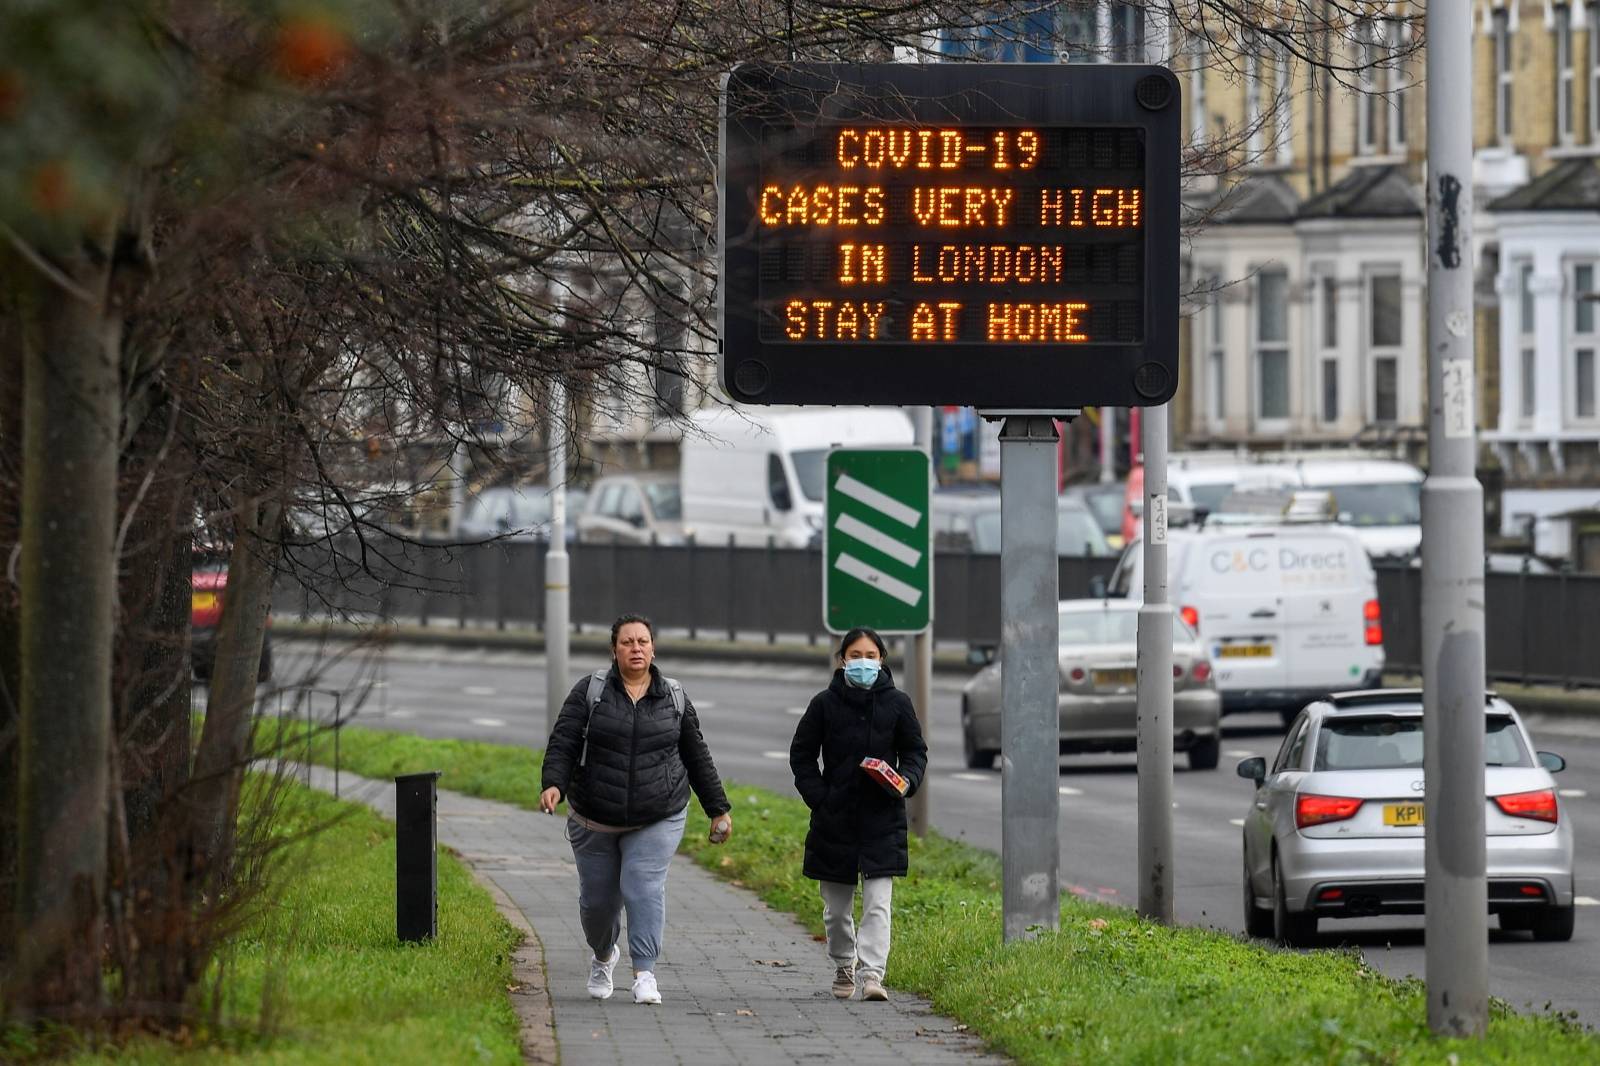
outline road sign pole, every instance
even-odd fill
[[[1139,610],[1137,642],[1138,910],[1142,916],[1170,926],[1174,919],[1173,822],[1172,818],[1173,744],[1172,608],[1168,601],[1167,530],[1167,491],[1168,407],[1151,407],[1142,421],[1144,481],[1143,602]]]
[[[1059,685],[1058,572],[1056,546],[1056,427],[1049,415],[1014,415],[1006,417],[1000,436],[1002,492],[1001,552],[1002,790],[1003,935],[1006,942],[1032,938],[1039,930],[1054,931],[1059,928]]]
[[[1484,733],[1485,693],[1483,507],[1481,486],[1476,479],[1472,227],[1472,8],[1462,2],[1440,2],[1426,7],[1428,276],[1429,472],[1422,489],[1422,656],[1424,683],[1424,769],[1426,786],[1425,891],[1425,966],[1429,1026],[1435,1034],[1453,1037],[1482,1037],[1487,1025],[1487,922]]]
[[[932,701],[933,605],[929,602],[929,626],[922,632],[914,635],[910,641],[908,692],[913,702],[924,738],[929,735],[929,710]],[[909,803],[909,823],[911,832],[919,836],[925,836],[930,826],[930,778],[926,776]],[[932,450],[933,412],[931,407],[918,407],[913,412],[916,445],[929,456],[930,494],[932,487]],[[930,564],[930,600],[932,571]]]
[[[566,455],[565,442],[568,425],[564,382],[555,379],[551,384],[551,412],[548,448],[547,484],[552,500],[551,534],[545,561],[545,626],[547,710],[547,731],[553,731],[568,689],[569,613],[569,560],[566,548]]]

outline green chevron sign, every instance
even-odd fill
[[[919,450],[837,449],[828,455],[826,479],[826,523],[823,539],[823,615],[829,631],[841,634],[853,626],[866,625],[886,633],[918,633],[930,626],[932,615],[932,576],[930,506],[931,471],[928,456]]]

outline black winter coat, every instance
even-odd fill
[[[871,690],[852,686],[837,669],[829,687],[812,698],[791,742],[790,762],[798,792],[811,810],[810,828],[805,843],[803,874],[813,879],[853,884],[857,877],[904,876],[908,868],[906,803],[867,775],[859,765],[866,756],[883,759],[908,780],[910,796],[920,785],[926,769],[927,751],[911,699],[895,687],[888,668],[884,666]]]
[[[584,675],[565,700],[544,754],[541,789],[557,787],[574,812],[600,824],[618,827],[642,827],[677,813],[687,805],[691,786],[707,814],[713,818],[731,809],[700,728],[695,710],[685,694],[685,708],[680,719],[667,686],[653,664],[649,689],[636,705],[628,696],[614,664],[591,717],[587,703],[589,677]],[[585,719],[589,720],[587,762],[580,767]]]

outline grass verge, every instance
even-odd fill
[[[81,1066],[93,1063],[144,1064],[207,1062],[392,1066],[404,1062],[520,1064],[519,1026],[506,992],[512,980],[510,953],[520,937],[461,863],[442,851],[438,863],[440,934],[432,945],[400,944],[395,938],[395,825],[363,807],[291,785],[275,833],[304,836],[285,852],[280,891],[226,950],[221,1031],[199,1033],[188,1045],[152,1039],[80,1053],[68,1060]]]
[[[1495,1002],[1486,1040],[1439,1040],[1427,1033],[1425,989],[1418,981],[1396,981],[1368,968],[1355,951],[1286,952],[1211,930],[1163,927],[1140,920],[1130,910],[1064,899],[1060,933],[1005,947],[1001,942],[1000,868],[997,856],[935,835],[911,841],[911,876],[896,884],[892,984],[928,997],[939,1011],[965,1023],[994,1047],[1024,1063],[1230,1064],[1241,1061],[1344,1064],[1477,1063],[1592,1063],[1600,1061],[1600,1036],[1558,1015],[1523,1015]],[[800,875],[799,858],[808,816],[800,801],[751,787],[731,786],[736,834],[727,848],[706,843],[706,819],[693,802],[683,850],[708,869],[759,893],[770,905],[798,916],[815,933],[822,929],[816,885]],[[351,727],[343,751],[345,767],[370,777],[426,769],[444,770],[440,786],[532,808],[536,801],[538,753],[510,746],[423,740]],[[349,744],[356,732],[377,734]],[[331,743],[317,755],[331,759]]]

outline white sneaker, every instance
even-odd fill
[[[632,989],[635,1004],[660,1004],[662,1000],[654,974],[649,971],[640,971],[635,976]]]
[[[615,944],[608,958],[603,961],[597,958],[591,957],[591,971],[587,984],[587,990],[592,997],[598,999],[608,999],[614,992],[613,973],[620,956],[620,948]]]

